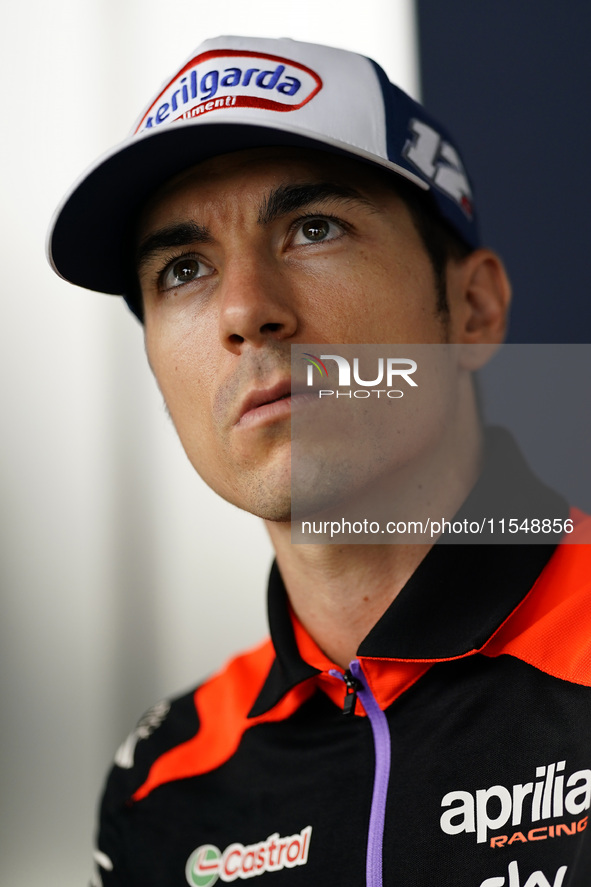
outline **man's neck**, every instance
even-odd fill
[[[295,614],[324,652],[338,665],[346,668],[354,657],[361,642],[390,605],[430,549],[428,545],[393,546],[388,545],[304,545],[291,547],[289,554],[280,550],[282,546],[276,546],[278,564]]]
[[[388,608],[431,549],[432,544],[291,544],[291,523],[268,523],[267,527],[276,552],[278,565],[292,606],[297,617],[322,650],[338,665],[347,667],[364,638]],[[475,418],[453,444],[454,453],[451,461],[441,463],[446,466],[446,483],[432,484],[422,514],[428,507],[432,517],[450,519],[463,503],[478,477],[482,446],[481,431]],[[395,496],[386,481],[384,485],[385,495]],[[434,476],[443,472],[436,462]]]

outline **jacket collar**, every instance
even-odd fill
[[[375,659],[432,662],[462,657],[481,649],[527,594],[553,554],[559,537],[545,536],[545,544],[522,544],[531,541],[531,535],[522,534],[508,535],[506,526],[505,537],[518,544],[472,544],[483,536],[443,536],[429,552],[388,609],[362,642],[358,650],[358,656]],[[520,522],[526,518],[565,518],[569,515],[566,501],[539,481],[531,472],[511,436],[500,428],[487,431],[483,471],[477,483],[454,520],[494,518],[495,535],[499,530],[498,518],[515,517]],[[269,622],[276,658],[250,715],[254,717],[270,709],[295,685],[317,674],[319,670],[302,660],[295,640],[286,591],[276,563],[270,574],[268,596]]]

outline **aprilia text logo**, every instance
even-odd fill
[[[441,806],[451,808],[442,814],[440,821],[441,828],[448,836],[463,833],[476,833],[477,842],[482,843],[487,840],[489,831],[501,828],[511,820],[512,826],[519,826],[524,821],[530,823],[557,818],[567,815],[576,816],[591,808],[591,768],[573,772],[566,780],[564,773],[566,761],[562,761],[536,768],[536,781],[513,785],[510,789],[498,784],[478,791],[473,794],[467,791],[451,791],[442,798]],[[575,830],[580,831],[586,827],[586,817],[580,828],[575,823]],[[532,840],[542,839],[534,836]]]
[[[222,852],[213,844],[202,845],[193,852],[187,861],[185,871],[187,882],[192,887],[210,887],[219,879],[223,882],[231,882],[237,879],[247,879],[266,873],[307,864],[312,827],[308,825],[300,833],[280,838],[278,833],[268,836],[267,840],[253,845],[231,844]]]

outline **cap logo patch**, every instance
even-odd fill
[[[164,89],[145,113],[136,129],[134,134],[182,119],[190,119],[221,108],[242,107],[260,108],[282,112],[297,110],[312,99],[322,87],[322,80],[314,71],[294,61],[277,56],[238,50],[217,50],[204,53],[190,60]]]
[[[431,127],[422,121],[413,118],[408,124],[413,137],[407,141],[402,153],[432,184],[457,203],[469,220],[473,217],[472,195],[467,176],[459,156],[454,147],[446,141]]]

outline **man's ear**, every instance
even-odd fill
[[[460,260],[452,260],[448,263],[447,272],[448,297],[450,306],[452,342],[468,344],[500,344],[505,338],[511,294],[511,287],[503,263],[495,253],[487,249],[479,249]]]
[[[484,365],[493,355],[505,338],[511,294],[511,287],[503,263],[495,253],[487,249],[480,249],[459,260],[450,260],[447,269],[448,301],[450,312],[449,342],[462,344],[460,362],[464,369],[475,371]]]

